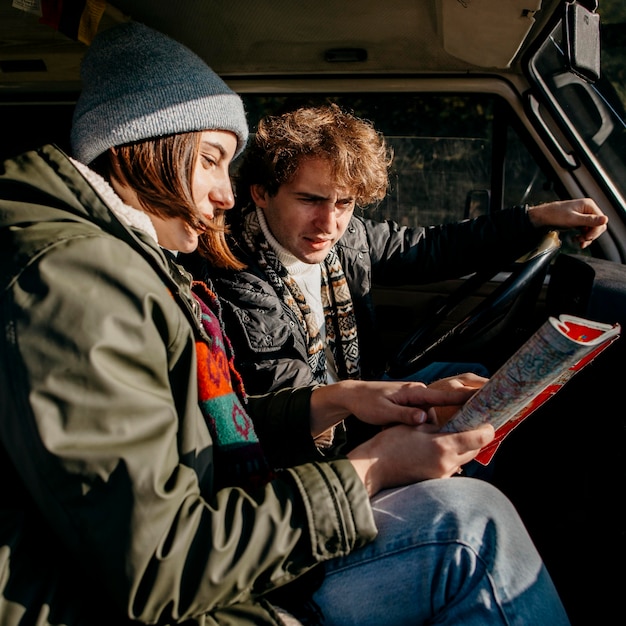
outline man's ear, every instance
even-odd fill
[[[258,184],[252,184],[250,187],[250,194],[252,199],[256,206],[260,208],[266,208],[266,204],[267,193],[265,189],[262,185]]]

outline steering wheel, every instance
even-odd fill
[[[442,335],[436,331],[458,305],[471,296],[486,282],[495,276],[500,270],[485,270],[474,274],[457,289],[444,298],[430,318],[415,331],[401,346],[389,363],[386,373],[393,378],[404,378],[434,361],[455,360],[447,357],[451,349],[469,345],[473,340],[485,338],[488,332],[492,334],[516,313],[531,295],[536,296],[547,273],[550,263],[562,246],[557,231],[549,231],[537,247],[517,260],[509,276],[459,322]]]

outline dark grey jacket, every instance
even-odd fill
[[[357,323],[361,356],[362,379],[379,379],[385,366],[377,336],[377,328],[371,291],[374,283],[382,285],[420,284],[463,276],[483,267],[498,267],[507,262],[511,262],[530,249],[544,233],[533,228],[527,216],[525,207],[516,207],[495,213],[492,217],[483,217],[452,224],[422,228],[401,227],[392,221],[376,222],[353,216],[344,235],[337,244],[337,249],[352,295]],[[255,394],[285,387],[313,384],[313,376],[307,360],[306,340],[304,331],[293,313],[281,300],[256,262],[237,245],[238,219],[233,219],[234,248],[248,267],[242,272],[216,271],[194,254],[181,261],[198,278],[211,279],[222,302],[226,328],[235,350],[237,365],[249,393]]]
[[[309,433],[309,389],[291,390],[254,400],[251,411],[262,418],[259,436],[275,467],[286,467],[271,484],[255,493],[214,488],[213,442],[197,402],[196,341],[203,331],[190,290],[190,276],[168,258],[145,232],[122,225],[96,191],[60,151],[49,146],[5,162],[0,173],[0,539],[0,623],[4,625],[123,626],[133,624],[277,624],[277,618],[263,596],[277,584],[289,582],[322,561],[348,552],[372,540],[376,533],[366,491],[347,459],[321,462]]]

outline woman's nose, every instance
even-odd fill
[[[230,209],[234,207],[235,201],[233,189],[230,177],[226,177],[213,187],[210,195],[211,201],[222,209]]]

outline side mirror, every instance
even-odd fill
[[[569,70],[591,84],[600,78],[600,16],[596,11],[598,4],[597,0],[588,0],[586,4],[593,5],[591,9],[578,1],[565,2],[565,14],[563,22],[563,40],[565,47],[564,53]]]

